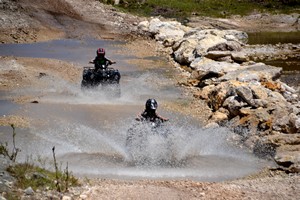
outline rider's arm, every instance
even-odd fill
[[[143,112],[137,115],[135,119],[138,121],[142,121],[145,120],[145,111],[143,111]]]
[[[140,121],[142,121],[142,116],[139,114],[138,114],[135,119],[135,120]]]
[[[156,114],[158,118],[164,122],[166,121],[170,121],[169,120],[168,118],[165,118],[161,116],[158,114]]]
[[[111,65],[111,64],[115,64],[117,62],[113,61],[112,61],[106,58],[107,62]]]

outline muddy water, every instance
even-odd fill
[[[286,43],[299,44],[300,42],[300,33],[299,31],[297,32],[258,32],[248,33],[249,38],[248,41],[249,44],[271,44],[275,45],[279,43],[283,44]]]
[[[248,33],[249,39],[248,43],[251,44],[273,44],[271,45],[282,44],[286,43],[299,44],[300,42],[300,33],[299,31],[297,32],[264,32]],[[300,86],[300,58],[299,56],[297,57],[285,59],[269,60],[262,60],[265,64],[273,66],[280,67],[284,70],[280,78],[283,82],[287,83],[290,86],[297,88]]]
[[[300,33],[299,31],[297,32],[260,32],[248,33],[248,38],[249,36],[248,43],[251,44],[272,44],[272,45],[289,43],[294,44],[299,44],[300,42]],[[270,65],[278,67],[282,67],[282,68],[284,72],[291,71],[296,71],[298,74],[300,71],[300,58],[298,55],[298,57],[286,59],[282,60],[282,59],[273,60],[265,61],[261,61],[269,65]]]
[[[6,101],[1,101],[1,115],[8,115],[14,114],[28,116],[33,119],[30,128],[24,129],[18,128],[16,138],[18,147],[22,149],[19,159],[24,161],[30,157],[39,164],[49,167],[52,160],[52,147],[56,146],[56,155],[63,168],[68,161],[69,169],[78,176],[115,178],[138,179],[148,178],[159,179],[191,179],[213,181],[218,181],[240,177],[257,171],[269,163],[258,159],[230,142],[233,135],[227,130],[222,128],[214,129],[203,129],[195,119],[162,109],[163,105],[171,102],[182,101],[182,91],[176,87],[174,81],[165,77],[175,75],[168,63],[161,58],[142,58],[151,60],[153,64],[150,68],[129,64],[132,59],[137,59],[134,54],[121,55],[118,48],[126,48],[122,42],[61,40],[43,43],[16,45],[0,45],[0,51],[2,55],[8,55],[52,58],[70,61],[85,65],[86,61],[92,59],[97,47],[101,46],[107,49],[109,57],[118,62],[115,67],[121,71],[121,96],[117,98],[110,97],[110,91],[104,91],[100,88],[89,91],[83,91],[80,87],[80,80],[74,85],[62,81],[44,80],[49,82],[51,87],[45,89],[38,104],[16,105]],[[126,145],[128,130],[135,125],[134,116],[143,110],[144,103],[147,98],[156,98],[159,103],[158,112],[171,120],[166,125],[169,134],[167,138],[156,134],[144,134],[148,127],[140,127],[136,130],[145,139],[133,146]],[[0,141],[11,141],[10,127],[0,127]],[[29,89],[2,94],[2,99],[6,96],[35,94],[34,89]]]

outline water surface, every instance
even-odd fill
[[[286,43],[299,44],[300,42],[300,32],[255,32],[251,33],[247,33],[248,35],[248,44],[273,44],[273,45],[281,43],[282,44]]]
[[[224,128],[212,129],[203,129],[200,123],[189,117],[164,109],[164,105],[170,102],[182,101],[185,97],[174,81],[167,77],[172,77],[176,75],[173,67],[160,57],[154,57],[143,58],[153,61],[151,67],[139,66],[130,63],[130,59],[141,59],[129,52],[125,55],[121,55],[119,48],[126,48],[121,42],[99,41],[56,40],[47,42],[31,44],[16,44],[0,45],[0,51],[2,55],[22,56],[40,58],[50,58],[85,64],[95,53],[95,49],[100,46],[106,48],[110,57],[115,60],[122,76],[121,81],[121,97],[112,99],[109,95],[110,90],[104,90],[100,88],[92,90],[80,90],[80,80],[74,84],[61,80],[54,80],[49,77],[42,77],[43,81],[47,82],[49,87],[40,91],[30,87],[25,89],[12,91],[8,96],[30,95],[39,97],[37,104],[29,103],[22,105],[20,109],[15,109],[6,101],[2,101],[1,113],[8,113],[18,115],[24,115],[31,119],[31,128],[17,128],[16,144],[22,151],[18,159],[25,161],[28,157],[45,159],[44,165],[51,168],[52,148],[55,145],[58,161],[64,165],[68,163],[70,170],[79,176],[107,178],[140,179],[148,178],[155,179],[191,179],[211,181],[219,181],[241,177],[255,172],[266,166],[266,162],[258,159],[248,152],[236,146],[231,142],[232,133]],[[129,130],[135,122],[134,117],[143,110],[145,101],[149,98],[154,98],[159,102],[158,112],[171,120],[167,125],[171,133],[167,140],[155,135],[146,134],[146,140],[140,148],[131,148],[126,145]],[[0,140],[11,142],[10,127],[0,127]],[[137,130],[137,134],[141,133],[146,129],[142,128]]]

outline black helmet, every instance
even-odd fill
[[[149,99],[146,101],[145,108],[146,106],[146,110],[156,110],[158,106],[158,105],[155,99]]]

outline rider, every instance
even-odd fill
[[[136,120],[138,121],[147,120],[153,122],[158,119],[162,121],[163,122],[170,120],[161,116],[156,113],[156,110],[158,106],[157,101],[154,99],[149,99],[146,101],[145,108],[145,109],[141,114],[137,116]]]
[[[105,66],[104,70],[105,68],[106,70],[106,63],[108,62],[109,65],[117,63],[115,62],[110,60],[105,57],[105,49],[103,48],[98,48],[96,52],[96,56],[97,55],[94,60],[92,60],[88,63],[94,64],[95,68],[95,72],[97,72],[99,68],[102,68],[100,67]]]

